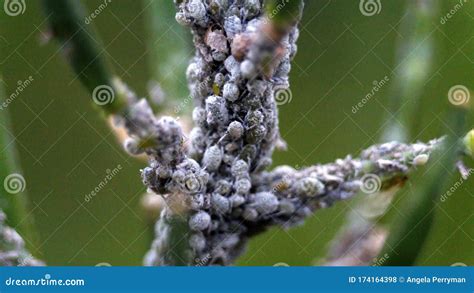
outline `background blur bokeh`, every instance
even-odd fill
[[[145,190],[140,180],[139,170],[145,164],[126,155],[105,123],[90,104],[89,96],[65,62],[56,42],[44,42],[47,37],[47,26],[38,1],[28,1],[25,14],[14,17],[2,15],[0,24],[1,66],[7,94],[14,92],[18,82],[33,77],[33,81],[9,107],[18,150],[30,200],[30,216],[34,217],[39,236],[37,242],[43,258],[49,265],[94,265],[105,262],[114,265],[139,265],[153,238],[139,205],[140,197]],[[319,162],[328,162],[348,154],[355,154],[379,140],[389,111],[388,102],[397,66],[403,61],[396,58],[397,45],[407,39],[400,27],[409,0],[382,0],[381,13],[366,17],[359,11],[359,1],[322,0],[307,1],[302,22],[297,56],[293,63],[291,78],[292,101],[280,107],[281,134],[289,146],[288,151],[274,154],[274,165],[306,166]],[[428,37],[434,42],[433,64],[421,94],[421,106],[415,118],[418,126],[416,140],[427,140],[441,135],[449,87],[461,84],[473,89],[474,74],[474,3],[468,2],[444,24],[439,20],[460,1],[442,0]],[[146,1],[114,0],[93,21],[106,49],[103,55],[109,59],[117,74],[141,95],[145,95],[151,68],[147,43]],[[302,226],[286,231],[275,228],[253,239],[246,253],[239,260],[238,265],[271,265],[282,262],[292,265],[310,265],[326,254],[328,244],[344,221],[351,202],[342,202],[331,208],[318,212]],[[471,177],[450,197],[436,206],[435,224],[419,260],[418,265],[449,265],[458,262],[474,265],[473,241],[474,237],[474,181]],[[85,195],[91,192],[107,173],[120,164],[123,168],[91,202],[84,202]],[[372,90],[373,82],[386,78],[390,80],[355,115],[351,109]],[[89,12],[97,8],[103,1],[89,0],[84,2]],[[452,180],[459,180],[459,175],[453,173]]]

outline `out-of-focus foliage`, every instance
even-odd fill
[[[144,191],[138,172],[144,164],[127,156],[116,143],[114,136],[84,97],[88,95],[63,59],[55,42],[42,44],[48,33],[38,1],[30,1],[24,14],[14,17],[2,16],[0,26],[0,65],[3,72],[7,95],[14,92],[18,82],[33,77],[34,81],[8,106],[25,176],[40,237],[39,246],[47,263],[53,265],[94,265],[101,262],[116,265],[139,265],[152,239],[139,207],[139,200]],[[289,145],[288,151],[274,155],[274,165],[288,163],[297,168],[331,160],[360,150],[378,141],[388,114],[389,90],[401,60],[396,60],[396,45],[406,39],[398,26],[404,16],[407,0],[384,0],[378,15],[364,16],[359,9],[359,1],[326,0],[306,2],[298,45],[299,51],[293,63],[291,78],[291,102],[280,106],[280,124],[282,135]],[[445,22],[440,18],[451,11],[458,1],[441,1],[438,22],[432,24],[430,35],[434,44],[434,63],[423,88],[417,121],[419,125],[415,139],[426,140],[442,135],[448,90],[458,83],[472,88],[474,52],[474,3],[467,3]],[[96,26],[106,50],[102,53],[108,57],[117,74],[141,95],[146,94],[146,84],[151,74],[148,62],[146,19],[147,4],[139,5],[137,1],[112,1],[90,21]],[[309,265],[314,259],[325,255],[328,243],[345,219],[350,202],[341,202],[332,208],[320,211],[303,226],[287,231],[273,229],[252,240],[248,252],[239,260],[238,265],[271,265],[282,262],[291,265]],[[448,265],[458,262],[474,265],[471,249],[474,235],[472,209],[474,203],[473,178],[462,183],[454,192],[436,205],[434,224],[417,265]],[[100,184],[105,176],[120,164],[122,170],[94,196],[89,196]],[[374,87],[374,81],[387,80],[386,84],[376,91],[366,102],[354,109]],[[90,14],[104,1],[93,0],[85,3]],[[402,207],[395,198],[395,213],[403,213]],[[453,173],[452,185],[460,179]],[[474,124],[470,116],[468,123]]]

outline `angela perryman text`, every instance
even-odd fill
[[[349,283],[401,283],[424,284],[432,283],[439,284],[463,284],[467,282],[466,277],[445,277],[435,276],[429,277],[425,276],[421,277],[414,277],[410,276],[406,277],[402,276],[351,276],[347,279]]]

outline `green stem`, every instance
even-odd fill
[[[175,17],[176,10],[172,1],[148,0],[148,21],[150,32],[149,45],[152,76],[154,81],[158,82],[164,93],[164,100],[169,108],[169,103],[178,102],[184,103],[185,99],[189,95],[185,73],[188,64],[188,60],[192,53],[191,37],[185,28],[177,24]],[[189,112],[193,103],[189,102],[181,106],[173,104],[176,115],[183,110]],[[158,104],[153,101],[152,105]]]
[[[434,43],[432,35],[433,23],[437,15],[439,0],[417,0],[413,1],[408,1],[407,15],[402,23],[402,34],[408,36],[408,40],[404,40],[399,46],[397,59],[400,62],[395,69],[395,75],[390,95],[391,101],[391,109],[393,116],[387,118],[389,122],[383,135],[383,141],[389,141],[393,140],[402,141],[411,141],[418,126],[416,117],[420,104],[420,97],[423,91],[424,86],[430,73],[430,69],[433,62],[434,50]]]
[[[455,132],[447,136],[443,142],[443,147],[436,149],[432,156],[431,162],[427,167],[427,171],[419,174],[418,179],[413,183],[414,188],[404,199],[403,206],[404,216],[401,215],[392,222],[392,230],[380,255],[388,255],[387,260],[384,264],[386,266],[402,266],[413,265],[420,254],[428,235],[433,222],[434,210],[436,203],[443,192],[449,181],[446,168],[454,167],[456,161],[462,151],[461,139],[466,132],[465,126],[466,114],[467,110],[459,107],[450,111],[448,119],[449,119],[447,133]]]
[[[22,235],[28,235],[29,245],[33,245],[37,236],[33,233],[33,223],[31,215],[27,215],[27,196],[24,190],[27,186],[27,182],[24,180],[18,160],[11,128],[9,114],[6,107],[2,107],[0,117],[0,177],[2,186],[0,189],[0,210],[4,211],[7,217],[7,224],[15,229]],[[6,101],[6,96],[2,85],[0,82],[0,106]],[[9,189],[7,186],[9,181],[12,184]],[[18,185],[14,185],[15,179]],[[2,80],[1,75],[0,80]]]
[[[42,0],[45,12],[46,12],[52,33],[58,39],[67,58],[76,74],[83,84],[91,94],[98,94],[94,91],[101,86],[107,86],[115,90],[112,72],[101,55],[104,51],[97,42],[93,29],[88,29],[92,24],[86,25],[86,17],[84,9],[79,0]],[[116,94],[113,99],[103,105],[101,103],[101,109],[107,114],[115,114],[121,112],[126,105],[126,100],[122,95]]]

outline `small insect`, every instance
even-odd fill
[[[202,162],[204,167],[208,170],[210,171],[214,171],[218,169],[222,161],[223,153],[220,147],[216,145],[215,145],[208,148],[207,148],[204,154]]]
[[[325,187],[323,183],[316,178],[312,177],[307,177],[298,181],[296,184],[297,193],[302,194],[308,197],[314,197],[323,193]]]
[[[204,230],[208,228],[211,222],[211,218],[209,214],[203,211],[200,211],[190,217],[189,224],[190,229],[191,229],[195,231],[200,231]]]
[[[239,194],[243,194],[242,195],[246,194],[250,191],[251,187],[251,183],[249,179],[245,178],[241,178],[243,179],[238,179],[234,184],[235,191]]]
[[[424,165],[428,162],[429,158],[429,155],[427,154],[419,154],[421,155],[417,155],[413,160],[413,164],[416,166],[420,166]]]
[[[240,122],[236,121],[234,121],[229,124],[227,131],[230,137],[234,140],[236,140],[242,137],[244,131],[244,127],[243,126]]]
[[[213,193],[211,196],[211,206],[214,211],[219,214],[224,214],[230,211],[230,207],[231,208],[229,200],[225,197],[217,193]]]
[[[227,100],[231,102],[234,102],[238,100],[239,96],[239,89],[235,83],[231,82],[227,82],[224,86],[223,91],[223,97]]]
[[[272,213],[278,209],[279,203],[278,199],[273,193],[267,192],[261,192],[254,194],[252,197],[251,204],[253,208],[261,214],[266,215]]]
[[[248,176],[249,167],[247,163],[243,160],[235,160],[231,168],[231,172],[234,177],[237,178],[243,178],[247,176]]]

